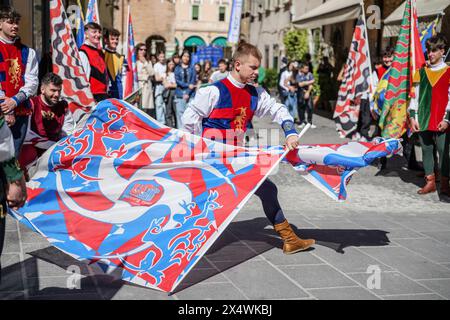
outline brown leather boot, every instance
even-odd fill
[[[418,194],[426,194],[437,191],[436,186],[435,175],[433,174],[425,177],[426,183],[426,185],[422,188],[418,190]]]
[[[311,239],[307,239],[305,240],[301,239],[295,234],[287,220],[284,221],[284,222],[274,225],[274,230],[279,234],[282,239],[284,243],[283,248],[283,253],[288,254],[292,254],[297,252],[306,250],[315,244],[315,240]]]
[[[441,177],[440,188],[440,193],[449,197],[450,197],[450,192],[449,177],[445,177],[443,176]]]

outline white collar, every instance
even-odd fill
[[[114,50],[110,48],[107,46],[105,46],[105,50],[111,53],[117,53],[117,50]]]
[[[447,65],[442,58],[441,61],[434,65],[431,65],[430,63],[429,68],[433,71],[437,71],[442,69],[446,67]]]
[[[10,44],[14,44],[18,38],[17,37],[12,40],[6,39],[2,37],[0,37],[0,41],[4,42],[2,43]]]
[[[244,84],[235,79],[234,78],[231,74],[230,72],[228,76],[227,77],[227,78],[234,86],[242,89],[243,88],[244,88],[246,84]]]

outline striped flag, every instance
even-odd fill
[[[98,6],[97,0],[89,0],[88,7],[87,5],[86,19],[86,23],[94,22],[98,24],[100,24],[100,22]]]
[[[391,68],[389,81],[385,96],[385,99],[379,122],[379,125],[382,130],[381,137],[390,138],[399,138],[407,131],[407,109],[409,98],[415,96],[414,87],[412,84],[412,77],[416,71],[424,65],[425,61],[421,46],[417,22],[416,0],[407,0],[399,37],[397,41],[393,63]]]
[[[360,110],[361,98],[370,99],[371,85],[371,72],[369,56],[369,49],[364,18],[360,17],[356,25],[345,69],[344,76],[338,95],[337,103],[333,117],[336,123],[336,128],[342,138],[346,137],[350,138],[358,136],[357,129],[358,121]]]
[[[134,34],[131,15],[130,6],[128,6],[128,24],[127,39],[127,43],[126,60],[129,67],[126,73],[125,83],[124,88],[124,92],[123,96],[127,97],[137,90],[138,88],[137,69],[136,62],[135,49]]]
[[[91,92],[88,80],[80,61],[79,52],[74,38],[72,32],[71,27],[61,0],[50,0],[50,17],[51,21],[50,25],[53,72],[59,75],[63,80],[62,97],[68,101],[69,107],[73,114],[76,122],[87,112],[95,105],[95,101]]]

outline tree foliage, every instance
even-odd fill
[[[309,52],[308,37],[307,30],[292,29],[286,33],[283,40],[286,50],[287,58],[290,60],[298,60],[296,61],[302,60],[304,55]]]

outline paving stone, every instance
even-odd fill
[[[199,269],[194,268],[182,281],[179,286],[181,287],[185,287],[193,285],[200,283],[223,283],[228,281],[221,273],[221,272],[214,268],[206,269],[207,268]]]
[[[273,264],[277,266],[294,265],[308,265],[315,264],[313,265],[321,264],[325,263],[313,255],[309,252],[300,252],[296,254],[291,255],[287,255],[282,252],[282,250],[278,250],[274,249],[266,252],[262,254],[263,257]]]
[[[426,235],[407,229],[395,229],[393,230],[389,230],[388,237],[390,240],[403,239],[422,239],[426,238]]]
[[[431,239],[411,239],[405,240],[399,239],[395,241],[404,247],[405,247],[435,262],[441,263],[450,262],[450,246],[444,245],[438,242]]]
[[[113,292],[107,292],[108,288],[104,287],[101,288],[101,292],[104,297],[109,299],[116,300],[174,300],[174,298],[167,293],[156,290],[122,282],[115,285],[109,286],[109,290]],[[119,286],[119,288],[116,287]]]
[[[5,234],[4,245],[2,253],[19,253],[20,251],[20,246],[18,232],[16,231],[5,231]]]
[[[349,276],[363,286],[367,287],[371,291],[378,295],[392,295],[405,294],[428,293],[432,293],[431,291],[418,283],[418,282],[411,280],[397,272],[382,272],[380,275],[380,289],[375,288],[373,289],[368,287],[368,282],[373,285],[369,278],[369,277],[373,276],[373,273],[367,273],[349,274]]]
[[[348,220],[358,225],[367,229],[376,229],[383,230],[391,232],[393,230],[402,229],[404,228],[400,225],[390,220],[386,219],[363,219],[360,217],[358,218],[348,218]]]
[[[176,297],[181,300],[195,300],[199,299],[204,300],[245,300],[247,299],[233,284],[229,283],[222,283],[220,284],[198,284],[180,292],[176,293]]]
[[[66,295],[89,294],[98,294],[95,283],[93,279],[89,277],[83,277],[75,278],[75,280],[71,280],[70,277],[69,273],[66,277],[49,277],[29,278],[27,283],[34,283],[34,285],[29,287],[29,297],[42,296]]]
[[[6,254],[2,254],[0,259],[2,268],[5,268],[10,266],[17,265],[20,263],[20,255],[17,253],[4,253]]]
[[[438,264],[432,262],[410,251],[400,247],[387,247],[383,248],[362,248],[358,249],[387,265],[388,265],[413,279],[425,279],[446,278],[450,278],[450,270]]]
[[[17,264],[1,269],[2,274],[0,286],[0,292],[11,292],[24,291],[26,286],[25,286],[23,278],[22,269],[19,264]]]
[[[362,272],[366,272],[369,267],[376,265],[383,271],[390,271],[394,269],[386,265],[381,263],[375,259],[370,257],[369,256],[354,248],[346,248],[344,254],[333,251],[326,248],[318,248],[318,250],[314,251],[314,255],[315,255],[323,259],[327,263],[331,265],[345,273]]]
[[[436,294],[415,294],[411,295],[400,295],[386,296],[382,296],[383,300],[444,300],[442,297]]]
[[[24,292],[18,291],[20,292],[9,292],[3,291],[5,292],[0,291],[0,300],[23,300],[25,299],[25,295]]]
[[[252,250],[244,245],[229,245],[213,250],[212,249],[208,250],[206,257],[214,263],[218,262],[231,261],[245,261],[252,258],[254,258],[258,255]]]
[[[302,298],[310,296],[276,269],[264,261],[248,261],[239,266],[241,268],[233,268],[224,272],[224,275],[237,287],[242,290],[249,299],[261,299]],[[248,271],[244,273],[238,269],[243,268]]]
[[[450,278],[448,279],[427,280],[420,281],[418,282],[426,286],[435,292],[443,296],[447,299],[450,299]]]
[[[318,289],[314,289],[308,290],[309,293],[316,297],[320,300],[380,300],[380,298],[368,291],[360,287],[349,287],[345,288],[336,288]]]
[[[24,264],[26,272],[26,276],[29,278],[37,278],[41,276],[49,276],[64,277],[69,275],[66,270],[55,264],[51,263],[38,259],[30,258],[25,260]]]
[[[48,247],[50,244],[48,240],[41,235],[37,233],[31,231],[27,229],[24,229],[27,231],[22,231],[25,230],[21,228],[21,240],[23,244],[41,244],[44,246]]]
[[[8,215],[7,216],[6,218],[5,231],[17,231],[18,227],[17,222],[15,219]]]
[[[93,300],[102,300],[101,296],[97,294],[91,294],[93,293],[88,294],[82,293],[78,293],[80,294],[68,294],[48,295],[43,295],[35,296],[28,298],[31,300],[49,300],[47,301],[54,300],[88,300],[86,301]]]
[[[349,286],[353,286],[357,285],[357,283],[346,277],[331,267],[326,265],[321,265],[317,266],[280,266],[279,268],[284,272],[291,278],[298,283],[305,289],[316,288],[336,287]]]
[[[444,231],[438,231],[434,232],[425,232],[423,233],[430,237],[444,243],[448,245],[450,245],[450,232]]]
[[[393,220],[400,225],[411,229],[414,231],[425,232],[446,231],[450,231],[450,226],[445,225],[435,222],[434,222],[429,219],[425,217],[417,217],[401,218],[397,218],[393,215]]]

